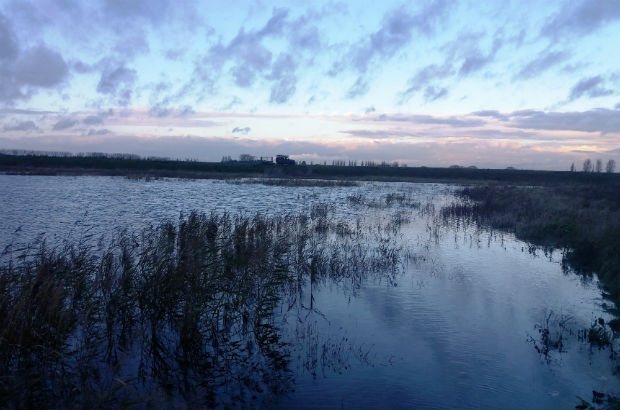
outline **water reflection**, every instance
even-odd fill
[[[532,248],[511,235],[485,229],[464,218],[446,219],[441,210],[455,200],[452,187],[429,184],[363,184],[359,186],[291,187],[228,184],[220,181],[133,181],[111,178],[53,178],[42,180],[0,176],[13,200],[0,199],[10,211],[2,226],[2,239],[14,243],[3,256],[3,350],[4,368],[3,406],[56,404],[60,407],[84,406],[191,407],[373,408],[382,407],[527,407],[564,408],[576,405],[576,394],[589,399],[592,390],[617,394],[618,378],[608,345],[593,350],[590,335],[603,341],[605,333],[590,325],[608,320],[595,281],[587,283],[562,267],[562,252]],[[47,232],[48,248],[16,246],[33,238],[40,229]],[[81,224],[68,223],[76,209],[90,209]],[[34,201],[26,213],[16,204]],[[55,211],[46,214],[35,197]],[[41,188],[36,194],[22,187]],[[173,222],[158,225],[163,217]],[[128,230],[114,233],[119,225]]]

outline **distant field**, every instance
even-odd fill
[[[196,178],[274,177],[381,180],[410,181],[430,181],[463,183],[479,181],[491,181],[537,185],[565,183],[619,183],[618,174],[572,172],[564,171],[543,171],[504,169],[440,168],[422,167],[356,166],[308,165],[282,166],[259,163],[230,163],[166,160],[128,159],[85,157],[69,157],[0,155],[0,172],[23,174],[48,175],[115,175]]]

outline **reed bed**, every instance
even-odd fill
[[[112,240],[93,246],[87,241],[49,246],[44,240],[20,250],[6,249],[0,260],[0,402],[1,408],[243,407],[291,389],[293,380],[290,353],[292,340],[285,339],[277,326],[276,307],[291,309],[294,305],[313,310],[312,289],[329,278],[346,286],[358,287],[371,273],[390,280],[403,266],[402,250],[389,229],[332,219],[329,206],[318,203],[306,214],[267,217],[193,212],[137,232],[122,231]],[[310,306],[305,306],[303,290],[310,286]]]
[[[618,318],[620,292],[620,193],[617,189],[617,184],[597,185],[588,186],[574,184],[555,187],[528,187],[489,185],[467,187],[460,191],[461,201],[446,206],[441,209],[441,216],[447,221],[456,220],[466,223],[473,223],[512,232],[519,238],[538,246],[565,249],[564,263],[583,275],[589,275],[595,272],[603,285],[605,296],[615,304],[613,311]],[[620,322],[616,319],[609,323],[616,331],[620,330]]]

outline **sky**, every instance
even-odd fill
[[[617,161],[620,153],[620,4],[617,0],[555,1],[362,1],[252,1],[93,0],[0,0],[0,148],[81,152],[133,153],[139,155],[217,161],[224,156],[289,154],[293,158],[317,163],[334,160],[385,161],[416,166],[472,165],[482,168],[568,169],[586,158]]]

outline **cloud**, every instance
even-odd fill
[[[162,118],[167,117],[171,114],[172,110],[169,108],[165,106],[160,104],[156,104],[151,107],[148,111],[148,115],[151,117]]]
[[[354,68],[360,72],[366,72],[369,64],[374,58],[379,57],[388,58],[394,55],[400,48],[409,43],[415,28],[414,22],[415,18],[403,7],[389,13],[385,16],[381,26],[378,30],[368,36],[361,46],[353,49],[352,62]]]
[[[0,12],[0,62],[7,60],[11,60],[16,58],[18,53],[18,48],[16,40],[10,23],[8,19]]]
[[[580,112],[547,112],[532,110],[516,111],[510,114],[510,119],[509,124],[514,127],[529,129],[548,130],[564,130],[590,132],[598,132],[602,134],[613,133],[617,134],[620,129],[620,111],[601,108]]]
[[[418,124],[428,124],[445,125],[456,128],[478,127],[486,124],[487,122],[479,119],[462,117],[460,118],[455,116],[447,117],[438,117],[430,115],[420,115],[398,114],[382,114],[376,117],[372,117],[369,119],[376,121],[403,122],[408,122]]]
[[[231,131],[234,133],[242,133],[240,134],[247,135],[251,130],[251,128],[249,127],[239,128],[241,127],[236,127]]]
[[[262,43],[265,38],[279,36],[282,32],[289,13],[287,9],[277,8],[272,11],[272,16],[260,30],[246,32],[242,27],[236,36],[226,45],[219,43],[211,47],[203,62],[218,70],[229,61],[234,63],[230,70],[235,82],[239,87],[246,88],[252,86],[258,75],[263,73],[271,66],[272,54]]]
[[[599,108],[586,111],[576,112],[548,112],[537,110],[522,110],[504,113],[494,110],[475,111],[470,114],[480,117],[489,117],[497,119],[506,126],[522,129],[564,131],[597,132],[604,134],[620,132],[620,110],[617,106],[614,110],[611,109]],[[569,138],[565,136],[561,138]]]
[[[415,75],[408,80],[408,88],[400,94],[400,102],[403,103],[409,100],[415,94],[424,89],[425,100],[428,102],[446,95],[448,90],[444,88],[443,96],[439,86],[431,84],[448,77],[454,73],[454,72],[449,62],[442,65],[431,64],[426,66],[418,71]]]
[[[42,43],[24,50],[21,49],[8,19],[0,12],[0,101],[6,101],[10,102],[20,99],[27,99],[34,94],[41,88],[50,88],[60,85],[68,75],[68,67],[62,56]]]
[[[106,118],[111,116],[115,113],[112,109],[108,109],[110,110],[103,111],[93,115],[89,115],[85,117],[82,119],[82,123],[88,125],[99,125],[103,123]]]
[[[587,96],[593,98],[610,95],[614,94],[614,90],[603,87],[604,79],[600,76],[595,76],[582,79],[574,85],[571,89],[568,99],[570,101],[572,101],[582,97],[583,96]]]
[[[159,22],[169,15],[172,8],[170,2],[167,0],[133,0],[129,1],[123,0],[104,0],[104,9],[107,14],[114,18],[129,20],[142,19],[153,22]]]
[[[30,121],[24,121],[17,123],[13,125],[5,125],[3,128],[4,131],[21,131],[23,132],[38,131],[39,129],[33,121],[29,120]]]
[[[272,66],[272,70],[268,78],[274,80],[274,83],[271,89],[270,102],[281,104],[287,102],[292,97],[296,90],[297,79],[295,75],[297,64],[289,53],[281,53]]]
[[[344,68],[349,67],[362,74],[366,73],[371,63],[376,60],[380,59],[384,61],[392,57],[411,41],[415,31],[428,35],[434,32],[436,25],[443,20],[448,10],[448,2],[441,0],[430,3],[416,14],[412,13],[405,7],[395,9],[385,14],[379,29],[371,33],[351,47],[343,59],[334,63],[328,73],[333,76],[341,72]],[[352,96],[361,95],[360,91],[367,92],[361,87],[353,87],[348,94]]]
[[[356,61],[363,64],[357,66],[363,70],[369,59],[377,55],[383,57],[391,57],[403,46],[410,42],[414,28],[425,34],[431,34],[434,30],[435,24],[439,22],[447,10],[447,3],[444,1],[431,2],[429,6],[416,15],[411,15],[408,11],[403,8],[395,10],[387,15],[384,19],[383,24],[378,31],[370,35],[366,50],[360,50],[360,54],[361,60]]]
[[[63,130],[74,127],[77,123],[77,120],[75,120],[71,118],[64,118],[55,123],[54,127],[53,125],[53,130],[57,131],[58,130]]]
[[[565,61],[569,58],[570,54],[563,51],[542,51],[538,56],[523,67],[521,69],[513,78],[515,79],[522,80],[530,79],[539,75],[548,70],[552,67]]]
[[[113,47],[112,46],[110,55],[117,60],[127,62],[138,55],[147,53],[150,49],[145,31],[139,26],[130,25],[123,28],[122,32],[116,40],[116,42]]]
[[[205,55],[196,62],[193,75],[178,95],[183,96],[188,93],[199,94],[199,100],[205,95],[217,92],[216,86],[222,73],[228,73],[236,86],[242,88],[252,88],[261,80],[266,80],[269,91],[269,102],[277,104],[287,103],[296,92],[298,79],[296,73],[299,64],[305,57],[307,51],[312,52],[318,51],[321,43],[320,32],[316,26],[315,21],[333,10],[327,6],[321,11],[310,10],[296,18],[291,18],[289,8],[273,8],[270,18],[261,26],[255,29],[239,28],[236,35],[228,42],[219,41],[211,46]],[[281,43],[281,47],[273,46],[273,39]],[[274,47],[278,50],[277,58],[274,59]]]
[[[279,80],[272,86],[271,91],[270,98],[270,102],[281,104],[287,102],[292,96],[295,92],[296,88],[296,78],[293,76],[289,76],[283,78]]]
[[[110,130],[106,129],[90,129],[87,134],[89,136],[93,136],[110,134],[111,132]]]
[[[15,79],[22,84],[47,88],[52,87],[60,83],[68,73],[68,67],[60,54],[47,48],[43,45],[39,45],[24,52],[16,62],[15,67]]]
[[[271,17],[262,29],[257,32],[257,36],[261,38],[266,36],[282,34],[286,20],[289,14],[289,10],[285,8],[274,8]]]
[[[31,115],[38,115],[55,114],[58,113],[54,111],[40,110],[26,109],[10,108],[0,108],[0,114],[8,114]]]
[[[508,120],[509,117],[507,115],[503,114],[496,110],[484,110],[480,111],[472,112],[471,114],[476,116],[483,117],[491,117],[499,120],[504,121]]]
[[[491,49],[488,54],[484,54],[476,47],[470,50],[462,64],[459,70],[459,76],[466,76],[474,73],[482,69],[494,60],[497,53],[503,44],[503,31],[499,29],[494,38]]]
[[[97,92],[115,97],[120,105],[124,106],[128,105],[131,99],[132,92],[132,88],[137,79],[137,74],[135,70],[126,68],[123,64],[118,65],[114,65],[104,68],[97,86]]]
[[[374,139],[384,139],[408,137],[421,137],[425,135],[417,131],[413,131],[398,129],[385,129],[379,130],[357,129],[341,131],[338,132],[346,134],[356,137]]]
[[[448,90],[447,88],[443,87],[442,87],[429,86],[425,88],[424,94],[424,98],[426,102],[431,102],[447,96]]]
[[[480,70],[490,62],[493,60],[494,54],[484,55],[478,50],[474,50],[472,54],[466,57],[461,66],[459,70],[459,75],[464,76],[469,75],[475,72]]]
[[[349,89],[346,94],[347,98],[353,99],[354,98],[363,95],[367,93],[370,87],[368,82],[363,76],[359,76],[356,81]]]
[[[614,21],[618,21],[620,14],[620,3],[616,0],[581,0],[579,1],[570,1],[566,3],[560,8],[560,12],[548,20],[546,24],[541,28],[540,34],[554,40],[570,37],[580,37],[589,34],[605,24]]]
[[[90,73],[96,70],[96,65],[94,64],[89,64],[85,62],[77,60],[70,62],[70,66],[73,71],[80,74]]]
[[[293,47],[299,49],[317,50],[321,44],[319,33],[317,26],[309,23],[307,15],[302,17],[291,24],[290,36],[290,40]]]
[[[233,96],[229,103],[222,107],[220,109],[224,111],[227,111],[238,105],[242,104],[244,102],[237,96]]]
[[[341,131],[339,132],[361,138],[378,139],[390,139],[394,138],[401,139],[406,139],[419,138],[425,140],[431,139],[438,140],[446,139],[451,140],[457,137],[459,138],[495,140],[501,139],[506,140],[510,139],[517,140],[521,140],[525,139],[546,141],[550,139],[547,135],[540,135],[534,132],[528,132],[520,130],[515,130],[481,129],[471,130],[464,128],[461,133],[456,130],[448,135],[442,131],[437,133],[427,129],[422,130],[418,129],[412,129],[390,128],[378,130],[374,129],[357,129]],[[558,140],[565,140],[565,137],[559,137]]]
[[[103,123],[103,118],[99,116],[98,116],[93,115],[85,117],[82,121],[83,123],[89,125],[98,125]]]
[[[181,107],[178,110],[177,116],[182,117],[189,116],[195,113],[195,110],[189,105],[185,105]]]
[[[191,106],[187,105],[178,108],[174,108],[167,106],[163,102],[153,105],[147,112],[147,116],[154,118],[179,117],[187,117],[195,112]]]

